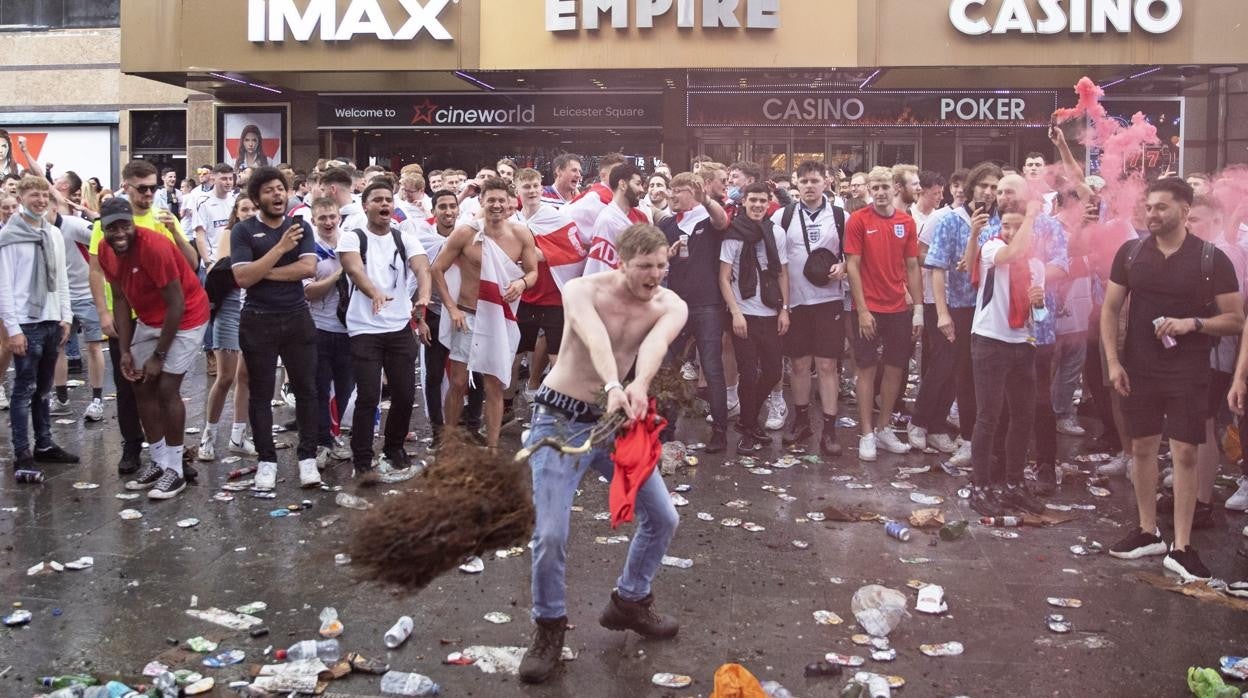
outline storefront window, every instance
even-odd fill
[[[788,146],[787,141],[779,141],[767,142],[754,142],[752,149],[752,161],[759,166],[763,173],[764,178],[768,178],[776,172],[785,173],[792,169],[788,159]]]
[[[0,0],[0,25],[22,25],[53,28],[99,28],[120,26],[120,0]]]
[[[856,172],[866,171],[868,165],[866,156],[867,148],[864,143],[855,143],[849,144],[833,142],[829,148],[830,156],[828,163],[829,168],[834,172],[838,170],[848,176]]]
[[[822,163],[826,162],[827,158],[825,146],[825,140],[821,138],[817,139],[806,138],[794,140],[793,164],[794,168],[799,163],[811,160]]]

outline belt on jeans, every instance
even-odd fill
[[[594,410],[581,415],[576,415],[572,413],[552,406],[538,403],[534,405],[534,411],[535,415],[544,415],[558,418],[567,419],[576,423],[594,423],[598,421],[602,415],[598,410]]]

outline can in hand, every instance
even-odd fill
[[[681,247],[678,254],[680,258],[689,258],[689,253],[688,245],[689,241],[689,234],[681,234],[680,239]]]
[[[1169,335],[1163,335],[1160,339],[1164,348],[1169,349],[1174,348],[1177,344],[1177,340],[1173,337]],[[1166,319],[1164,316],[1156,318],[1153,322],[1155,329],[1159,328]]]

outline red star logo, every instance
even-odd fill
[[[414,109],[415,115],[411,123],[416,124],[422,121],[433,126],[433,117],[439,106],[433,103],[426,97],[423,103],[415,106]]]

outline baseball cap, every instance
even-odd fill
[[[122,220],[133,220],[133,209],[128,201],[113,196],[101,205],[100,216],[100,223],[102,228],[106,228],[113,223]]]

